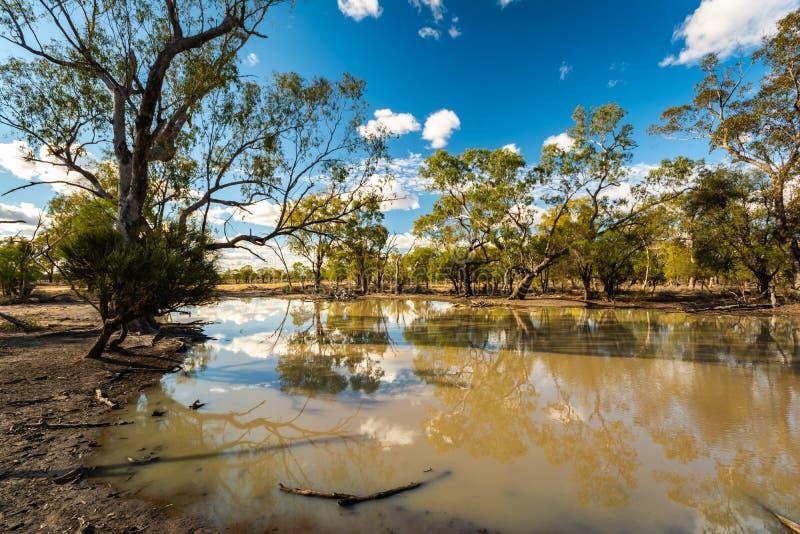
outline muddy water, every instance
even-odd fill
[[[138,404],[121,416],[137,423],[107,432],[95,474],[122,493],[205,514],[215,526],[304,531],[472,531],[484,528],[506,532],[567,531],[627,532],[782,531],[761,504],[796,519],[800,518],[800,323],[778,318],[715,317],[627,310],[543,309],[519,311],[463,308],[444,303],[412,301],[332,303],[255,299],[227,301],[196,311],[193,317],[215,321],[206,330],[214,339],[192,351],[183,371],[166,377],[159,388],[143,393]],[[280,493],[278,484],[364,495],[413,481],[429,481],[418,490],[343,510],[336,503]],[[197,411],[186,407],[197,399],[206,404]]]

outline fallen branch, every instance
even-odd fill
[[[773,512],[773,514],[778,521],[790,532],[794,534],[800,534],[800,524],[797,523],[779,514]]]
[[[108,398],[103,396],[101,389],[95,389],[95,399],[99,402],[106,405],[112,409],[116,409],[119,407],[118,404],[112,401]]]
[[[0,318],[1,318],[7,321],[21,329],[27,332],[33,329],[25,322],[5,313],[0,312]]]
[[[291,488],[279,483],[279,487],[280,491],[287,493],[310,497],[338,500],[348,499],[355,497],[354,495],[336,492],[330,493],[320,492],[315,490],[298,488]]]
[[[38,422],[25,425],[26,428],[40,428],[52,430],[90,428],[96,428],[118,426],[123,426],[133,424],[133,422],[131,421],[96,423],[50,423],[42,420]]]
[[[338,501],[338,504],[343,507],[353,506],[362,502],[373,500],[377,500],[389,497],[399,493],[418,488],[424,483],[421,482],[412,482],[406,485],[375,493],[363,497],[353,496]]]
[[[142,459],[137,459],[130,457],[127,458],[128,462],[133,465],[137,465],[139,466],[157,462],[160,461],[160,457],[156,456],[148,458]]]
[[[360,496],[338,492],[327,493],[309,489],[297,488],[292,488],[279,483],[279,488],[281,492],[309,497],[336,500],[339,506],[345,507],[349,507],[363,502],[387,498],[397,494],[415,489],[425,484],[449,475],[450,471],[446,471],[435,477],[425,482],[412,482],[408,484],[364,496]]]
[[[81,466],[67,472],[65,474],[55,478],[54,481],[57,484],[76,483],[83,479],[87,475],[95,468]]]

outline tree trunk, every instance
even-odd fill
[[[569,249],[563,249],[559,251],[545,257],[545,258],[523,277],[518,286],[514,288],[508,300],[521,300],[525,299],[532,284],[536,278],[542,271],[550,266],[559,258],[567,253]]]
[[[535,280],[538,275],[538,272],[530,272],[523,277],[518,286],[514,289],[509,297],[509,299],[521,300],[525,299],[530,288],[532,284]]]
[[[116,329],[119,323],[118,321],[105,320],[101,332],[93,345],[87,354],[85,358],[95,359],[99,359],[102,355],[111,336]]]
[[[579,274],[583,287],[583,300],[586,301],[590,298],[591,294],[591,283],[593,272],[593,268],[592,264],[587,264],[589,265],[584,265],[579,268]]]
[[[471,282],[471,273],[469,263],[465,263],[462,271],[463,275],[463,279],[464,291],[465,296],[473,296],[473,292]]]

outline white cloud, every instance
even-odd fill
[[[437,22],[441,21],[443,17],[443,14],[446,10],[442,0],[409,0],[411,4],[419,10],[424,6],[430,9],[433,19]]]
[[[560,134],[551,136],[545,139],[542,146],[555,145],[559,148],[566,151],[571,149],[574,146],[575,140],[565,132]]]
[[[608,88],[613,88],[622,83],[623,83],[623,80],[615,79],[611,80],[608,80],[607,85]]]
[[[558,70],[559,72],[559,77],[562,81],[566,79],[568,75],[572,72],[573,68],[573,66],[565,62],[562,62],[562,63]]]
[[[395,234],[392,238],[394,241],[394,246],[401,251],[407,251],[413,247],[419,247],[428,246],[432,243],[428,238],[415,236],[413,233],[409,232],[399,234]]]
[[[281,208],[280,204],[274,204],[266,201],[262,201],[252,205],[244,207],[220,207],[216,206],[209,209],[208,216],[209,223],[220,225],[230,221],[240,222],[275,228],[281,212]]]
[[[422,136],[425,140],[430,141],[432,148],[437,149],[444,148],[447,144],[454,131],[460,129],[461,124],[457,115],[452,110],[442,109],[428,116],[426,120]]]
[[[362,137],[399,136],[411,132],[420,130],[421,126],[414,116],[409,113],[395,113],[390,109],[379,109],[374,112],[375,119],[368,121],[367,124],[359,127],[359,132]]]
[[[249,53],[246,57],[244,61],[248,66],[254,66],[259,63],[259,57],[254,53]]]
[[[419,209],[419,197],[415,194],[405,190],[399,181],[390,176],[384,176],[374,175],[369,178],[364,187],[365,194],[371,193],[375,193],[379,194],[381,198],[388,199],[381,202],[380,211],[405,210]]]
[[[506,150],[515,154],[520,155],[521,151],[519,147],[514,143],[510,143],[502,147],[502,149]]]
[[[30,203],[24,202],[18,204],[4,204],[0,203],[0,221],[9,221],[0,225],[0,236],[14,235],[19,234],[29,236],[33,233],[40,219],[46,225],[48,221],[46,213],[41,209]],[[11,221],[21,221],[19,222],[9,222]]]
[[[378,441],[384,450],[388,450],[393,446],[411,445],[417,439],[419,432],[413,429],[408,429],[389,421],[370,417],[360,426],[360,433],[368,436]]]
[[[448,28],[448,33],[453,40],[463,34],[460,29],[458,28],[459,18],[454,16],[451,20],[451,25],[449,29]]]
[[[377,18],[381,15],[383,10],[380,6],[378,0],[338,0],[338,5],[339,9],[344,15],[352,18],[357,21],[359,21],[369,16]]]
[[[422,39],[428,38],[432,38],[436,40],[440,39],[440,34],[439,30],[427,26],[419,29],[418,34]]]
[[[501,8],[505,8],[506,7],[510,4],[516,0],[498,0],[498,4]]]
[[[388,164],[386,168],[386,173],[399,183],[404,189],[414,192],[423,192],[431,183],[431,179],[422,178],[419,173],[419,169],[424,164],[424,159],[421,154],[413,153],[410,152],[406,158],[393,158]]]
[[[73,172],[69,173],[63,167],[47,163],[49,161],[55,161],[53,157],[49,155],[45,146],[40,147],[38,155],[23,141],[16,140],[9,143],[0,143],[0,166],[18,178],[29,181],[36,180],[45,182],[62,181],[73,183],[86,184],[82,177]],[[96,161],[90,154],[79,158],[78,163],[89,168],[94,167]],[[52,189],[60,193],[74,192],[75,188],[65,184],[51,184]],[[43,161],[28,161],[25,156],[31,152],[38,159]]]
[[[773,35],[776,30],[776,22],[800,5],[800,0],[702,0],[699,7],[687,17],[673,35],[673,41],[684,40],[684,47],[677,56],[671,55],[662,60],[660,66],[697,64],[708,53],[717,53],[723,58],[728,57],[740,48],[748,48],[758,45],[763,37]]]

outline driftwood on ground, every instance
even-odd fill
[[[16,318],[6,313],[0,312],[0,317],[10,323],[27,332],[28,331],[33,330],[28,324],[23,321]]]
[[[95,400],[99,402],[108,406],[109,408],[114,409],[118,408],[118,404],[112,401],[108,398],[103,396],[101,389],[95,389]]]
[[[110,422],[92,423],[51,423],[43,420],[38,422],[25,425],[28,428],[40,428],[52,430],[89,428],[98,428],[116,426],[123,426],[133,424],[133,421]]]

